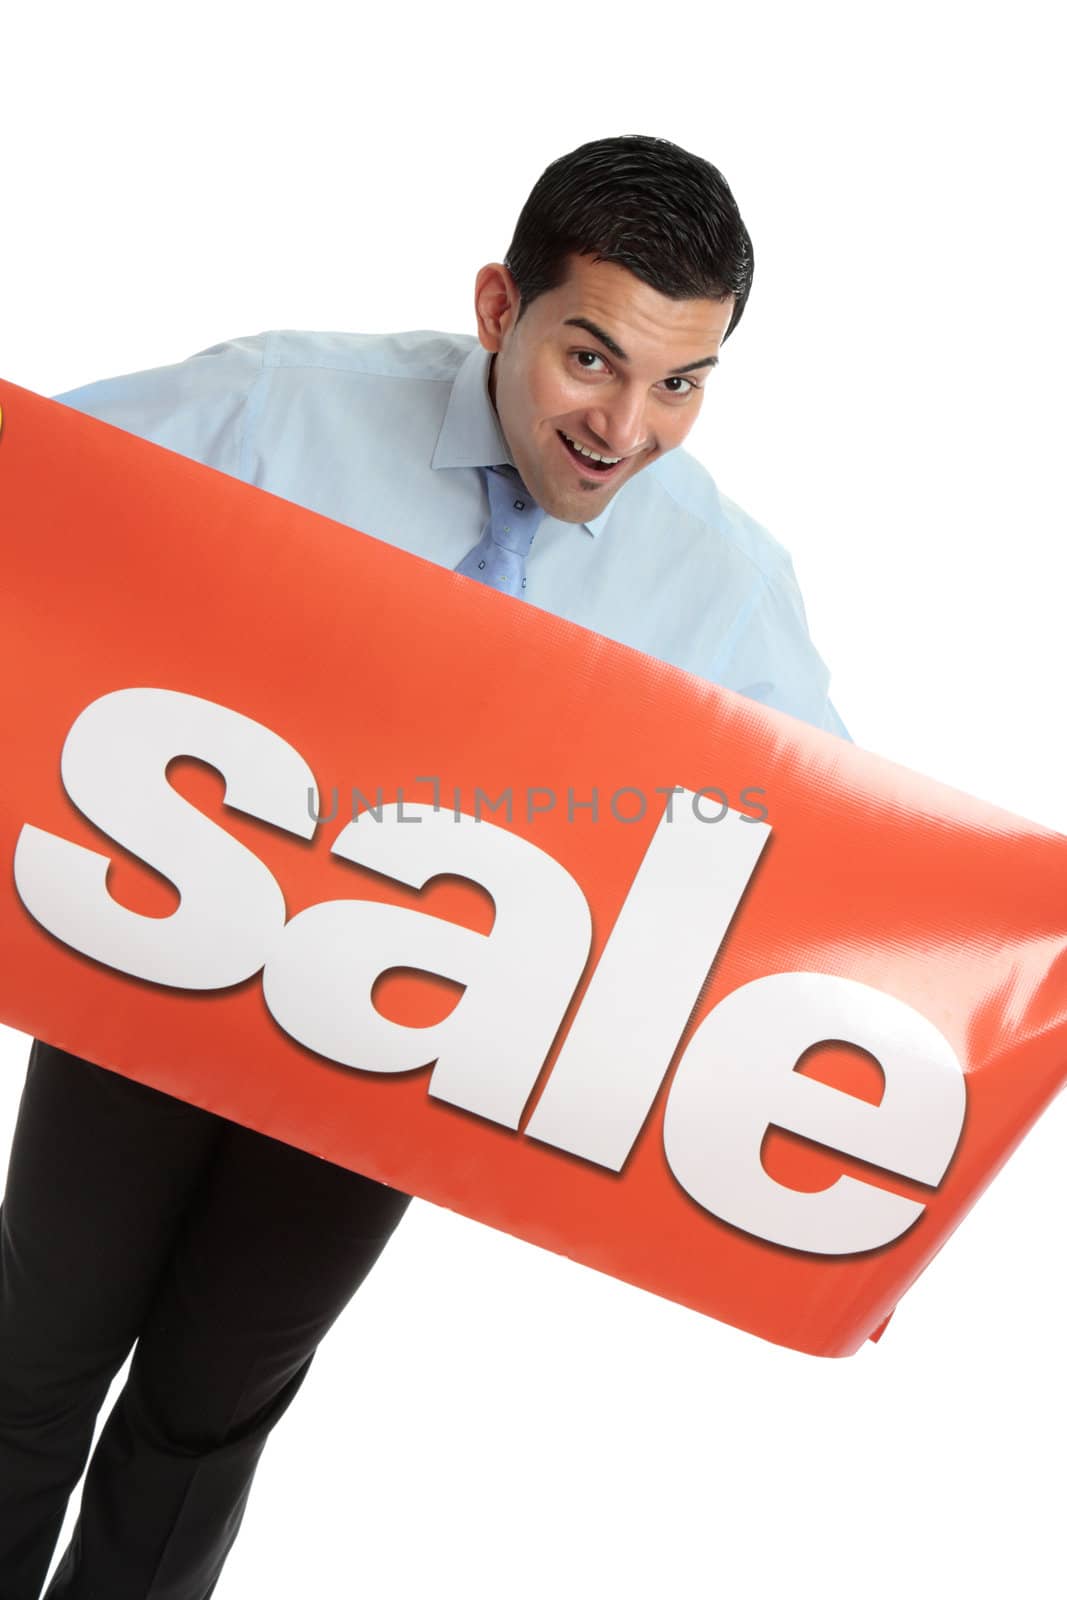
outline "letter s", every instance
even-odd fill
[[[167,918],[136,914],[113,899],[105,886],[110,857],[27,824],[20,831],[13,860],[16,890],[30,914],[58,939],[96,960],[140,978],[178,988],[218,989],[242,982],[260,969],[285,921],[284,897],[271,872],[253,853],[189,804],[166,780],[166,766],[178,755],[194,756],[218,768],[226,783],[225,804],[306,839],[316,828],[306,803],[308,789],[318,791],[309,768],[297,751],[267,727],[223,705],[178,691],[138,686],[104,694],[81,712],[66,737],[61,758],[61,777],[71,801],[97,827],[167,878],[180,893],[180,907]]]

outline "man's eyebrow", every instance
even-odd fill
[[[584,317],[566,318],[564,325],[577,327],[592,335],[616,358],[627,363],[630,359],[613,338],[595,323]],[[718,355],[712,355],[697,360],[675,369],[670,369],[669,376],[681,375],[705,367],[714,367],[718,365]]]
[[[711,355],[670,371],[669,375],[679,375],[705,367],[717,367],[719,359],[717,355]]]
[[[575,326],[589,333],[603,344],[611,354],[621,361],[628,362],[629,358],[617,343],[602,329],[592,321],[584,317],[575,317],[566,320],[564,325]]]

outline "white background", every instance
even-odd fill
[[[425,20],[407,6],[231,4],[140,7],[104,3],[17,9],[0,41],[0,372],[41,393],[186,356],[222,338],[269,328],[470,328],[473,272],[504,253],[520,203],[545,163],[589,137],[656,132],[707,155],[727,174],[756,243],[756,288],[690,444],[723,486],[791,549],[838,705],[857,742],[1067,832],[1067,781],[1062,746],[1064,280],[1062,87],[1051,5],[715,6],[441,5]],[[792,1355],[428,1205],[418,1205],[318,1356],[301,1395],[269,1444],[217,1600],[313,1594],[520,1600],[547,1592],[570,1597],[1056,1595],[1064,1591],[1062,1544],[1067,1106],[1055,1106],[907,1299],[882,1344],[841,1363]],[[8,1031],[0,1040],[0,1146],[7,1150],[27,1043]]]

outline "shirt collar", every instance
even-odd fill
[[[488,391],[490,353],[477,343],[457,370],[431,462],[432,469],[487,467],[506,462],[515,466]],[[604,528],[612,509],[610,504],[599,516],[581,525],[595,538]]]

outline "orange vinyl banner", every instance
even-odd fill
[[[1067,840],[438,566],[10,385],[0,385],[0,656],[4,781],[0,804],[0,1017],[10,1025],[154,1087],[789,1347],[826,1356],[848,1354],[873,1335],[1067,1076]]]

